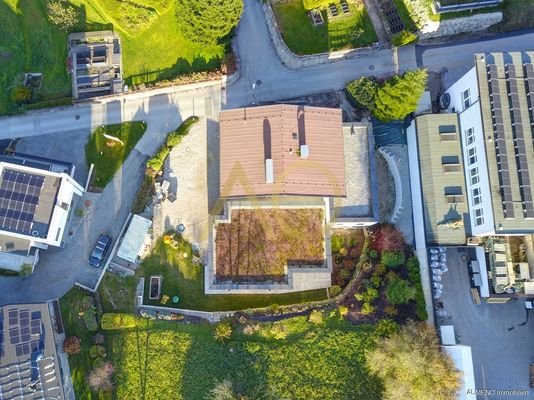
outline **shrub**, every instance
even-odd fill
[[[270,336],[274,339],[278,340],[282,340],[287,338],[288,333],[286,327],[281,323],[273,323],[269,331]]]
[[[410,16],[415,24],[419,29],[423,27],[429,19],[430,17],[429,13],[428,0],[404,0],[404,4],[409,12]]]
[[[269,306],[270,311],[274,314],[275,314],[279,313],[280,309],[280,305],[276,304],[273,304]]]
[[[243,334],[248,336],[252,335],[261,329],[259,324],[248,324],[243,327]]]
[[[87,381],[88,385],[93,391],[97,392],[101,390],[106,391],[111,391],[113,388],[112,380],[111,379],[114,372],[114,367],[109,361],[100,366],[93,369],[89,375]]]
[[[339,295],[342,291],[341,287],[338,285],[334,285],[329,288],[330,293],[331,297],[335,297]]]
[[[229,339],[230,339],[232,333],[232,329],[231,325],[227,322],[222,322],[218,324],[217,323],[214,334],[214,339],[219,342],[223,342]]]
[[[405,262],[405,256],[404,252],[400,251],[383,251],[381,255],[381,263],[387,267],[392,268],[397,267],[404,264]]]
[[[378,298],[379,294],[378,290],[372,287],[368,287],[366,291],[365,292],[357,293],[353,296],[359,301],[366,302],[371,302]]]
[[[369,252],[369,256],[373,259],[377,259],[378,258],[378,254],[377,250],[373,249],[372,248]]]
[[[399,47],[416,41],[418,38],[416,34],[407,30],[403,30],[392,37],[392,44]]]
[[[426,308],[426,302],[423,291],[422,285],[419,281],[415,286],[416,290],[415,300],[416,302],[416,314],[419,320],[424,321],[428,319],[428,314]]]
[[[78,23],[79,17],[76,9],[68,1],[60,0],[48,0],[47,5],[47,14],[48,18],[52,24],[65,31],[69,31]]]
[[[138,323],[138,319],[135,315],[122,313],[105,313],[102,317],[101,323],[102,329],[106,330],[125,329],[132,328],[136,327]]]
[[[31,98],[32,94],[31,89],[23,85],[17,85],[12,89],[11,94],[11,100],[16,104],[24,104],[29,102]]]
[[[406,261],[406,265],[408,272],[408,277],[410,281],[411,282],[415,284],[420,282],[420,271],[418,258],[416,256],[412,256]]]
[[[21,268],[20,272],[19,273],[20,276],[25,277],[31,275],[33,271],[33,265],[28,263],[24,263]]]
[[[106,350],[103,346],[99,345],[94,345],[89,349],[89,353],[90,357],[94,359],[99,358],[105,358],[107,354],[106,351]]]
[[[323,314],[321,311],[317,310],[313,310],[309,316],[309,317],[308,321],[313,324],[322,324],[324,320],[323,318]]]
[[[209,1],[201,0],[176,0],[176,16],[183,35],[193,42],[201,43],[207,45],[214,45],[226,38],[237,25],[243,11],[243,0],[213,0]]]
[[[145,174],[143,182],[139,190],[138,191],[132,206],[132,213],[142,213],[146,207],[152,193],[154,182],[153,176],[149,174]]]
[[[398,312],[397,308],[393,305],[389,304],[384,309],[385,314],[389,316],[390,317],[396,316],[398,313]]]
[[[239,398],[235,394],[232,385],[231,381],[227,380],[222,380],[224,381],[216,382],[214,387],[210,390],[209,395],[206,399],[213,400],[236,400]]]
[[[374,233],[372,240],[372,247],[376,250],[380,251],[384,250],[397,251],[403,250],[406,246],[404,238],[401,232],[397,230],[395,226],[386,222],[385,224],[380,224]]]
[[[338,308],[338,313],[341,318],[346,316],[348,313],[348,307],[344,305],[340,305]]]
[[[383,337],[388,337],[395,333],[399,331],[400,326],[392,320],[388,319],[381,319],[376,323],[375,328],[375,332],[378,336]]]
[[[377,82],[374,78],[363,77],[359,79],[349,82],[345,88],[345,92],[350,103],[355,107],[364,108],[370,111],[373,111],[379,86]]]
[[[371,314],[375,312],[375,308],[372,304],[368,302],[364,302],[362,305],[360,312],[365,315],[367,315]]]
[[[80,340],[77,336],[71,336],[64,339],[63,348],[64,352],[70,355],[78,354],[79,353],[81,349]]]
[[[170,298],[171,297],[167,295],[163,295],[160,301],[161,304],[163,305],[167,304]]]
[[[84,322],[86,327],[88,331],[95,332],[98,328],[98,323],[96,317],[96,311],[94,307],[85,310],[84,315]]]
[[[344,240],[342,236],[338,234],[334,234],[331,238],[331,249],[332,253],[339,253],[340,249],[344,246]]]
[[[386,291],[386,296],[390,304],[395,304],[393,305],[401,304],[405,304],[416,297],[416,289],[412,286],[410,286],[409,282],[405,280],[398,278],[394,278],[388,285]]]

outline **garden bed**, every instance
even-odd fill
[[[287,271],[287,266],[321,266],[325,263],[324,242],[324,218],[322,209],[245,209],[232,211],[230,223],[221,223],[217,225],[215,242],[216,246],[216,276],[218,281],[229,280],[233,282],[282,281]]]
[[[302,55],[319,53],[344,49],[368,46],[377,41],[377,37],[367,12],[363,4],[363,0],[348,1],[349,11],[346,15],[342,13],[336,17],[331,18],[326,6],[321,12],[325,23],[315,26],[311,22],[301,0],[288,0],[290,1],[279,2],[273,5],[273,10],[283,38],[286,44],[294,53]],[[340,3],[336,4],[340,8]]]
[[[352,277],[358,261],[359,261],[365,238],[364,230],[349,229],[351,230],[339,229],[341,230],[333,230],[331,234],[333,266],[332,284],[344,288]]]

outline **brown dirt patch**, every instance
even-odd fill
[[[324,265],[323,209],[255,209],[253,210],[233,210],[231,223],[218,225],[216,231],[216,277],[221,280],[231,280],[235,282],[272,280],[279,281],[283,280],[285,275],[284,265]]]

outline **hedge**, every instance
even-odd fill
[[[102,315],[101,325],[102,329],[107,330],[123,329],[132,328],[136,327],[138,323],[138,319],[135,315],[122,313],[106,313]]]

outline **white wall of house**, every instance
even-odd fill
[[[475,66],[446,91],[451,95],[450,111],[455,110],[459,116],[464,164],[464,170],[469,206],[471,228],[473,235],[478,236],[488,235],[494,233],[494,225],[493,210],[487,166],[487,160],[485,148],[485,141],[482,122],[477,79]]]

